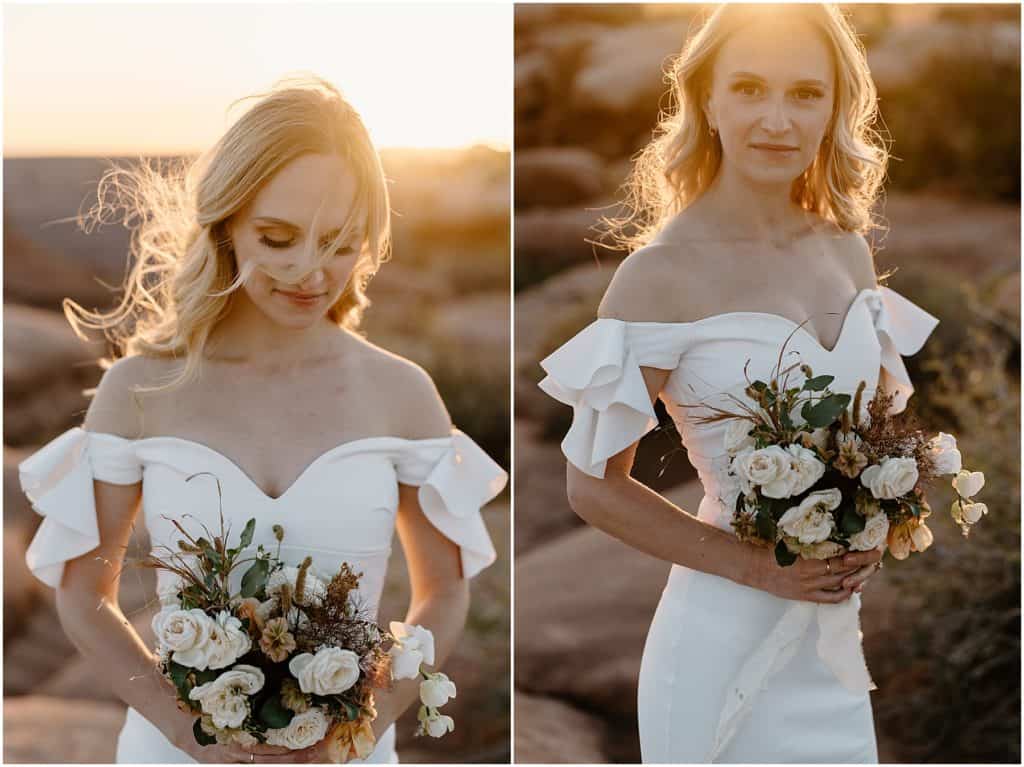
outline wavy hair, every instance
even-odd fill
[[[390,205],[381,160],[359,115],[333,85],[313,75],[280,80],[269,92],[248,98],[258,99],[207,152],[195,159],[170,162],[149,161],[126,167],[114,166],[100,179],[95,206],[79,220],[84,230],[119,219],[132,231],[131,248],[132,264],[124,282],[120,304],[108,312],[89,311],[67,297],[63,302],[64,314],[80,338],[87,338],[82,328],[101,329],[116,350],[113,357],[99,360],[101,368],[109,368],[118,357],[141,354],[162,358],[184,358],[185,364],[179,376],[163,386],[139,387],[137,391],[154,391],[179,385],[195,378],[212,328],[227,314],[232,295],[251,273],[239,271],[228,232],[228,221],[251,201],[262,186],[289,162],[306,153],[337,155],[348,165],[356,179],[355,201],[341,232],[319,250],[317,260],[322,263],[352,230],[362,233],[358,259],[340,297],[328,310],[328,317],[340,327],[356,329],[369,302],[365,294],[366,283],[390,253]]]
[[[818,30],[830,51],[835,70],[835,96],[832,116],[814,161],[793,183],[790,198],[804,209],[818,214],[843,230],[864,233],[874,225],[870,209],[880,193],[888,162],[888,149],[874,125],[879,118],[876,88],[868,67],[865,51],[849,21],[834,4],[755,5],[749,4],[721,4],[690,37],[664,76],[670,87],[670,106],[661,113],[652,141],[635,157],[632,171],[625,185],[624,216],[605,219],[606,231],[616,245],[629,249],[647,244],[668,218],[678,213],[703,194],[717,174],[723,157],[719,139],[712,134],[702,104],[710,87],[716,54],[732,32],[769,14],[782,14],[809,22]]]

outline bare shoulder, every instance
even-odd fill
[[[158,386],[165,382],[170,367],[165,361],[139,355],[131,355],[117,360],[104,372],[92,398],[83,425],[86,430],[113,434],[131,439],[142,438],[145,428],[146,401],[154,396],[139,390],[147,387]]]
[[[619,265],[605,293],[598,310],[598,317],[638,322],[680,322],[680,308],[691,304],[689,295],[700,267],[698,263],[700,257],[695,248],[684,243],[660,244],[646,245],[632,253]]]
[[[877,277],[874,260],[874,255],[869,244],[863,235],[857,232],[843,231],[837,231],[833,237],[834,247],[841,265],[852,277],[856,285],[861,289],[877,287]]]
[[[422,439],[449,436],[452,426],[450,417],[431,377],[423,367],[410,360],[359,337],[353,337],[359,361],[360,377],[367,384],[366,395],[379,412],[387,413],[388,434],[408,439]]]

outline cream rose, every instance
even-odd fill
[[[978,493],[984,487],[985,479],[983,472],[971,472],[967,470],[960,470],[956,475],[952,481],[952,486],[962,498],[968,499]]]
[[[874,497],[880,499],[893,499],[909,493],[917,483],[919,476],[915,459],[908,457],[882,458],[882,463],[869,466],[860,473],[861,483],[870,490]]]
[[[226,611],[221,611],[216,620],[209,619],[209,637],[202,646],[194,648],[193,652],[208,668],[217,669],[229,666],[251,649],[251,640],[248,634],[242,627],[240,620]]]
[[[396,680],[416,678],[421,664],[433,665],[434,661],[434,639],[432,633],[422,626],[393,621],[389,625],[390,632],[395,638],[395,642],[390,649],[392,678]]]
[[[157,614],[153,621],[153,628],[159,644],[172,653],[174,662],[204,671],[207,667],[204,650],[214,625],[211,620],[201,609],[177,610],[171,608]]]
[[[320,707],[316,707],[295,715],[285,728],[268,729],[266,733],[266,743],[270,745],[281,746],[294,750],[306,748],[319,742],[327,735],[328,727],[328,721]]]
[[[789,497],[803,493],[815,484],[823,475],[825,471],[825,465],[817,456],[814,451],[797,444],[792,444],[785,449],[791,455],[791,473],[795,475],[795,480],[787,496],[768,496],[772,497]]]
[[[265,682],[265,676],[259,668],[243,664],[219,675],[215,680],[193,688],[189,693],[189,698],[199,702],[203,712],[210,715],[215,726],[219,728],[240,728],[249,713],[248,697],[261,690]]]
[[[456,688],[454,684],[445,674],[439,672],[430,674],[428,679],[420,683],[420,700],[425,705],[436,708],[445,704],[450,699],[456,697]]]
[[[326,696],[343,692],[352,687],[358,680],[360,672],[358,655],[353,651],[336,647],[327,647],[319,650],[316,654],[302,653],[289,660],[289,670],[298,682],[302,692]]]
[[[773,445],[762,449],[742,452],[736,457],[733,466],[736,473],[754,485],[759,486],[765,496],[777,498],[788,497],[797,478],[791,471],[791,455],[779,446]]]
[[[957,447],[955,436],[941,432],[930,440],[927,445],[935,464],[935,470],[939,475],[956,474],[962,470],[962,456]]]
[[[800,544],[811,544],[825,541],[834,530],[834,521],[831,511],[838,507],[842,499],[841,492],[835,488],[811,493],[797,506],[792,507],[785,512],[778,522],[778,526],[784,534],[796,539]]]
[[[745,419],[730,419],[726,427],[724,437],[724,448],[729,455],[735,455],[749,447],[753,447],[756,443],[754,437],[748,434],[754,427],[752,423]]]
[[[889,519],[885,513],[877,513],[867,519],[864,529],[850,537],[850,549],[858,551],[866,551],[878,548],[886,541],[889,529]]]

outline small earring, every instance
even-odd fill
[[[717,129],[713,126],[710,127],[710,132],[712,136],[715,136],[717,133]]]

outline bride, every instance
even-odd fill
[[[749,380],[767,380],[788,337],[786,365],[802,360],[820,374],[834,375],[833,391],[851,391],[866,379],[865,403],[880,385],[897,394],[893,408],[901,411],[914,390],[900,356],[918,352],[938,320],[887,287],[879,286],[865,233],[884,175],[888,155],[871,125],[876,116],[875,89],[854,30],[835,7],[818,5],[729,6],[719,6],[686,45],[673,67],[675,106],[636,163],[632,180],[632,215],[614,231],[635,250],[617,269],[594,322],[541,363],[547,374],[540,387],[575,410],[572,425],[561,446],[568,459],[568,493],[572,507],[583,519],[643,552],[674,563],[644,646],[638,689],[639,732],[643,762],[878,762],[869,691],[874,688],[860,649],[859,592],[881,565],[882,548],[778,566],[771,551],[741,541],[731,532],[728,494],[726,422],[697,423],[712,405],[734,411],[728,395],[741,397]],[[652,403],[660,397],[673,417],[706,494],[693,515],[629,477],[638,440],[658,423]]]
[[[118,606],[118,588],[126,548],[140,503],[153,547],[174,546],[179,537],[171,520],[218,529],[219,491],[225,519],[237,532],[251,515],[257,522],[253,544],[274,544],[273,525],[286,529],[282,556],[295,566],[309,553],[322,573],[334,573],[343,561],[363,573],[359,592],[376,617],[395,529],[408,565],[412,596],[405,622],[422,625],[435,635],[437,667],[450,655],[464,626],[470,598],[468,580],[496,558],[479,508],[503,488],[507,475],[468,437],[454,428],[431,380],[420,367],[366,341],[355,332],[366,301],[364,287],[389,250],[389,202],[381,164],[359,115],[328,82],[310,78],[280,84],[254,104],[188,172],[175,177],[144,168],[108,175],[100,199],[113,183],[140,223],[133,242],[135,259],[120,306],[108,314],[91,313],[67,300],[64,308],[73,325],[103,328],[116,343],[120,358],[106,369],[84,420],[20,464],[22,486],[44,520],[26,555],[31,571],[56,590],[61,623],[79,651],[104,673],[129,708],[117,745],[117,762],[270,762],[325,761],[324,742],[298,752],[272,746],[198,745],[192,733],[194,717],[177,709],[173,685],[156,672],[157,654],[142,641]],[[420,692],[416,679],[401,681],[376,698],[375,747],[366,762],[394,762],[394,723]]]

